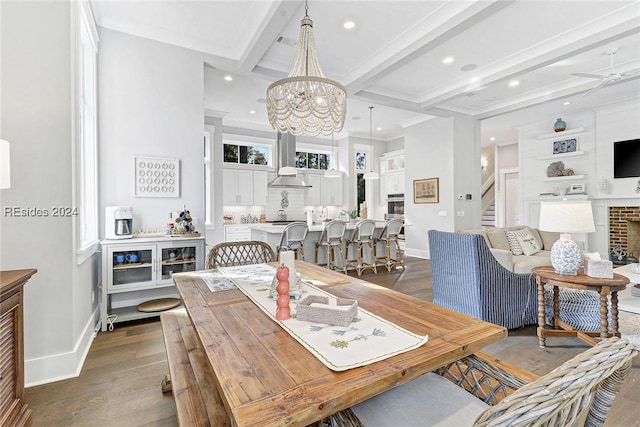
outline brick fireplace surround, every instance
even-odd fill
[[[640,258],[640,207],[609,206],[609,251],[613,250],[614,246],[619,245],[624,252]]]

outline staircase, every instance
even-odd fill
[[[481,218],[481,226],[484,228],[490,228],[495,227],[495,203],[494,201],[483,210]]]

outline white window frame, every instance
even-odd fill
[[[74,241],[76,247],[77,263],[81,264],[91,257],[99,249],[98,196],[97,95],[97,61],[99,37],[89,2],[79,1],[72,4],[72,21],[75,27],[73,66],[72,89],[74,93],[72,106],[74,151],[73,160],[73,204],[70,208],[77,214],[73,216]]]

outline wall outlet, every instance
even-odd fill
[[[463,200],[464,199],[464,195],[461,194],[457,196],[458,201],[459,200]]]

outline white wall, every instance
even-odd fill
[[[596,184],[603,178],[607,180],[611,195],[628,195],[634,192],[640,178],[633,178],[613,179],[613,142],[640,138],[640,99],[635,99],[595,109],[596,126],[595,132],[596,148],[596,162],[594,175],[597,177]],[[597,187],[593,187],[591,194],[596,194]]]
[[[72,67],[73,55],[71,49],[73,29],[71,22],[72,10],[68,2],[2,2],[0,37],[2,43],[1,82],[1,102],[2,138],[11,141],[12,188],[1,191],[2,208],[14,206],[52,211],[51,206],[72,206]],[[0,266],[2,270],[37,268],[38,272],[25,286],[24,316],[25,356],[25,381],[27,385],[45,382],[77,375],[91,340],[96,320],[96,304],[90,302],[97,283],[98,257],[94,256],[80,266],[76,263],[71,218],[55,218],[48,216],[11,217],[3,214],[0,218],[2,236]]]
[[[129,205],[134,207],[134,230],[143,227],[161,227],[166,225],[170,212],[180,210],[185,204],[193,216],[203,219],[197,227],[204,228],[203,136],[204,124],[204,74],[203,55],[196,52],[106,29],[100,27],[99,87],[100,212],[103,219],[105,206]],[[134,156],[176,158],[180,160],[181,174],[180,198],[160,198],[134,197]],[[102,236],[105,224],[101,224]]]

